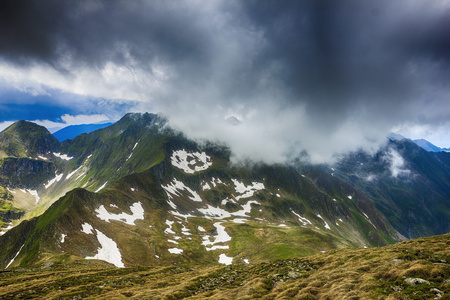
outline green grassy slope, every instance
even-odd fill
[[[0,158],[7,157],[33,157],[39,155],[44,155],[48,152],[52,152],[57,151],[59,147],[59,142],[47,130],[47,129],[34,123],[23,121],[18,121],[10,126],[0,133]]]

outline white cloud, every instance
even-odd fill
[[[144,70],[135,62],[130,58],[123,65],[119,65],[113,62],[108,62],[101,68],[91,68],[87,66],[77,66],[76,62],[72,62],[68,63],[70,67],[70,73],[60,71],[45,63],[36,63],[26,66],[13,65],[4,61],[0,61],[0,80],[6,83],[19,91],[28,93],[34,96],[43,95],[48,95],[47,89],[50,88],[78,95],[115,100],[119,102],[124,101],[146,101],[153,95],[161,91],[164,85],[164,81],[168,79],[170,75],[170,68],[158,62],[151,63],[150,68],[151,72]]]
[[[443,148],[450,147],[450,130],[449,132],[450,125],[450,121],[438,125],[422,124],[404,123],[400,125],[393,128],[392,132],[398,133],[408,138],[413,139],[425,139],[437,146]]]
[[[6,122],[1,122],[0,125],[0,132],[2,131],[14,123],[15,122],[9,121],[4,121]]]
[[[405,168],[405,162],[402,156],[395,150],[391,148],[388,153],[384,156],[385,161],[386,161],[390,164],[389,168],[391,172],[391,176],[395,178],[399,177],[400,176],[408,176],[411,172],[411,171]]]
[[[65,114],[61,116],[61,118],[65,124],[70,125],[91,124],[95,123],[99,123],[107,121],[109,121],[109,119],[106,115],[102,114],[84,115],[73,115]]]
[[[105,123],[111,120],[107,116],[103,114],[81,115],[73,115],[65,114],[61,116],[62,122],[55,122],[48,120],[31,120],[29,121],[45,127],[52,133],[60,129],[71,125],[94,124],[101,123]]]

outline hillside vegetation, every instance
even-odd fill
[[[101,261],[72,260],[68,257],[58,262],[50,263],[43,262],[40,266],[30,269],[17,268],[1,271],[0,276],[0,299],[34,298],[49,299],[78,299],[82,298],[109,299],[262,299],[450,299],[450,234],[412,240],[389,246],[377,248],[341,249],[309,257],[248,265],[242,263],[223,267],[209,266],[193,266],[176,265],[164,267],[150,267],[114,268]]]

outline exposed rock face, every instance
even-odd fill
[[[0,163],[0,185],[18,188],[33,188],[44,182],[52,177],[56,169],[53,163],[44,161],[25,158],[5,158]]]

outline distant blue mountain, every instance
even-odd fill
[[[449,152],[450,150],[449,148],[441,148],[435,145],[424,139],[415,139],[417,140],[413,140],[413,142],[425,150],[429,152],[443,152],[441,151]]]
[[[100,124],[89,124],[75,125],[71,125],[61,129],[54,133],[53,134],[54,137],[60,142],[70,139],[70,140],[81,134],[86,133],[88,133],[99,129],[107,127],[113,124],[114,123],[104,123]]]

